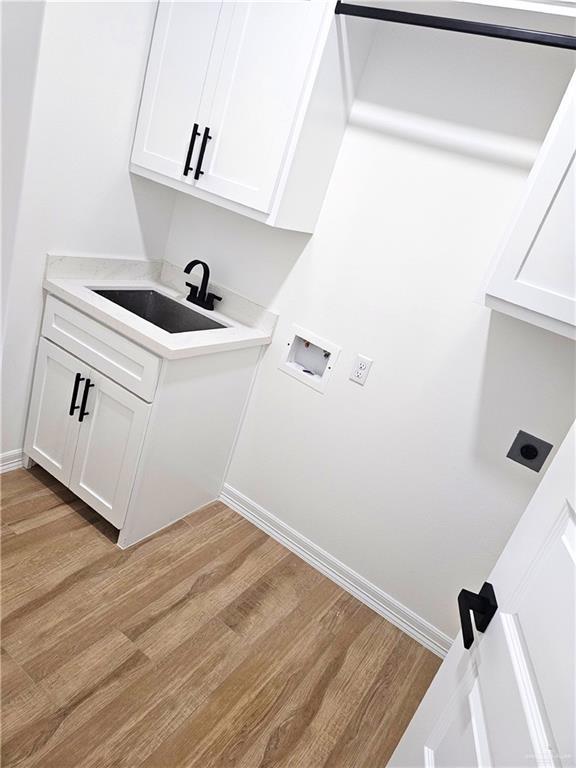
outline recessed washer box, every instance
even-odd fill
[[[337,360],[340,350],[338,346],[294,324],[290,338],[287,342],[284,356],[280,363],[279,369],[319,392],[323,393]]]

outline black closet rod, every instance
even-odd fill
[[[576,36],[518,28],[481,22],[422,14],[346,3],[338,0],[335,10],[336,14],[381,20],[396,23],[427,27],[463,33],[567,49],[576,50]]]

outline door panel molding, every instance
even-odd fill
[[[95,387],[88,399],[88,414],[81,426],[75,460],[71,470],[70,489],[90,505],[117,528],[121,528],[124,522],[148,422],[151,406],[106,377],[92,369],[89,376]]]
[[[90,369],[84,363],[51,342],[42,338],[39,342],[24,447],[25,453],[64,484],[68,484],[74,459],[80,426],[77,412],[70,416],[69,411],[76,373],[86,377]]]
[[[576,72],[569,85],[528,179],[526,191],[510,231],[502,247],[486,289],[486,304],[502,311],[507,311],[506,304],[517,308],[509,313],[518,316],[518,307],[526,311],[525,320],[576,339]]]

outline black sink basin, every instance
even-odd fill
[[[170,333],[176,333],[226,328],[225,326],[185,306],[154,290],[148,289],[92,289],[95,293],[105,298]]]

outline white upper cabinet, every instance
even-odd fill
[[[486,290],[487,305],[571,338],[576,339],[576,74],[572,79],[528,181],[527,191],[511,231],[505,243]]]
[[[151,48],[132,155],[132,162],[162,174],[193,183],[193,175],[184,176],[187,152],[194,123],[198,121],[202,96],[218,22],[223,2],[168,2],[162,0],[159,5]]]
[[[314,131],[314,87],[330,34],[334,34],[334,4],[320,0],[266,0],[262,2],[184,2],[160,0],[133,147],[131,171],[273,225],[310,231],[321,204],[332,166],[303,168],[297,161],[298,153],[315,154],[300,142],[321,142],[320,126]],[[293,215],[287,197],[298,198],[298,184],[303,197],[310,197],[309,210],[303,214],[300,200]],[[335,144],[334,159],[338,149],[331,135],[343,130],[342,120],[337,118],[324,139]],[[309,177],[320,172],[325,178],[322,185]],[[341,77],[336,62],[334,77]],[[323,103],[324,113],[332,108]]]

